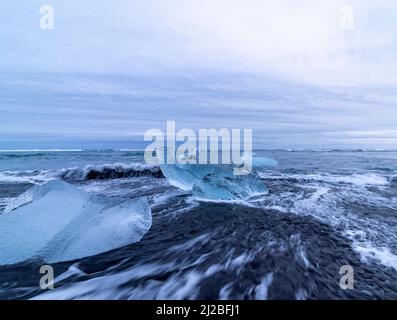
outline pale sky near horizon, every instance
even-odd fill
[[[251,128],[254,132],[254,143],[273,148],[397,148],[397,2],[390,1],[288,0],[276,1],[254,0],[134,0],[40,1],[4,0],[0,5],[0,149],[37,147],[42,141],[61,147],[72,141],[104,141],[138,139],[151,127],[164,129],[167,120],[175,120],[178,128]],[[41,6],[46,4],[54,8],[54,30],[42,30],[39,25]],[[353,29],[340,28],[344,17],[341,8],[349,4],[354,12]]]

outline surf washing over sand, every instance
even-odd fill
[[[228,168],[220,166],[149,165],[144,163],[143,152],[135,150],[33,150],[33,151],[0,151],[0,242],[7,245],[0,247],[0,298],[8,299],[302,299],[355,298],[397,298],[397,151],[274,151],[256,150],[253,158],[277,160],[277,166],[259,161],[250,176],[233,176]],[[55,289],[44,293],[37,286],[40,276],[30,270],[49,262],[55,269]],[[356,290],[344,291],[339,286],[339,268],[347,263],[355,268]],[[6,280],[17,271],[20,281],[11,283]]]

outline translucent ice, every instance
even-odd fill
[[[65,182],[55,180],[41,186],[35,186],[24,194],[10,206],[6,214],[0,215],[0,264],[13,264],[34,257],[42,258],[45,262],[55,262],[71,260],[93,255],[120,247],[140,240],[149,229],[151,225],[151,213],[150,208],[145,198],[126,202],[116,205],[115,200],[105,200],[87,193]]]
[[[145,197],[137,200],[131,200],[104,210],[100,213],[93,211],[78,215],[60,232],[38,252],[38,256],[45,257],[46,262],[55,262],[72,260],[101,253],[139,241],[149,229],[151,225],[151,213],[149,205]]]
[[[256,169],[264,168],[269,167],[276,167],[278,163],[276,160],[270,158],[262,157],[254,157],[252,161],[252,167]]]
[[[233,165],[193,164],[181,164],[178,163],[174,164],[162,164],[161,167],[162,174],[166,177],[170,184],[184,191],[189,191],[193,189],[194,185],[202,180],[206,176],[211,174],[212,175],[225,177],[226,176],[234,176],[234,171],[235,167]],[[255,157],[252,161],[252,171],[259,169],[277,166],[277,161],[269,158],[261,157]],[[235,183],[242,181],[246,181],[248,180],[243,178],[241,179],[235,179]],[[247,177],[251,175],[251,172],[246,172]],[[248,179],[253,181],[253,175]]]
[[[250,198],[254,196],[267,193],[267,189],[263,184],[259,176],[255,172],[248,175],[234,176],[210,174],[206,176],[196,183],[193,188],[193,194],[201,198],[217,200],[241,200]]]
[[[89,195],[85,193],[69,184],[58,180],[54,180],[40,186],[35,186],[31,188],[19,196],[10,200],[7,205],[4,211],[4,215],[14,210],[35,200],[35,201],[39,200],[45,196],[50,192],[54,193],[58,193],[60,192],[66,194],[70,197],[81,197],[85,198]]]
[[[165,164],[161,165],[161,169],[164,175],[168,180],[170,184],[185,191],[192,191],[193,194],[201,198],[208,199],[228,200],[247,199],[256,195],[267,193],[267,189],[263,184],[261,179],[255,171],[257,169],[276,166],[277,162],[274,160],[266,158],[254,158],[252,165],[253,172],[248,172],[244,175],[234,175],[234,167],[231,165],[210,165],[188,164],[172,164],[174,165]]]
[[[221,174],[219,173],[228,174],[232,174],[232,167],[223,167],[219,165],[210,165],[188,164],[175,164],[171,165],[165,164],[161,165],[161,169],[164,175],[167,179],[170,184],[182,190],[187,191],[192,190],[193,186],[204,177],[209,174]]]

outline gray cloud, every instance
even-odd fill
[[[165,120],[176,120],[178,127],[252,128],[258,144],[276,147],[291,146],[397,146],[394,130],[397,117],[396,105],[397,63],[395,59],[397,27],[394,22],[397,15],[397,5],[389,1],[351,1],[355,14],[354,30],[344,31],[339,28],[339,10],[344,1],[302,1],[298,4],[291,0],[276,1],[240,0],[199,1],[185,0],[118,1],[116,5],[109,0],[90,1],[51,1],[55,11],[55,30],[44,31],[39,28],[39,11],[42,1],[1,1],[0,8],[0,35],[2,42],[0,49],[0,91],[0,142],[18,137],[93,139],[141,137],[144,131],[152,127],[165,127]]]

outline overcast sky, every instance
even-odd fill
[[[0,148],[36,147],[45,141],[59,147],[71,141],[100,141],[141,139],[145,131],[153,127],[164,128],[167,120],[175,120],[178,128],[252,128],[256,144],[272,148],[397,148],[397,1],[286,0],[282,1],[250,0],[85,0],[39,1],[9,0],[0,2]],[[54,9],[54,30],[40,29],[40,6],[50,4]],[[347,3],[354,11],[353,29],[342,28],[347,17],[342,9]]]

